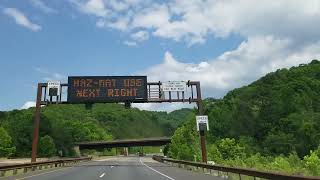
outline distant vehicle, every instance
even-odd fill
[[[145,155],[141,152],[138,152],[138,155],[141,157]]]

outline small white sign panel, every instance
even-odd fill
[[[60,94],[60,90],[61,86],[60,85],[60,81],[49,81],[48,84],[47,89],[48,93],[51,88],[56,88],[57,90],[57,94],[59,95]]]
[[[186,82],[182,81],[169,81],[167,82],[163,82],[162,85],[162,90],[166,92],[172,91],[175,92],[181,92],[186,91]]]
[[[206,124],[207,130],[208,131],[209,131],[208,116],[204,115],[202,116],[196,116],[197,127],[197,131],[199,131],[199,124]]]

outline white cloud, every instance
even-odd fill
[[[36,106],[36,102],[32,101],[29,101],[25,102],[25,104],[19,109],[28,109],[32,107],[35,107]]]
[[[132,24],[131,25],[135,28],[155,28],[157,29],[167,25],[170,18],[169,10],[167,6],[165,5],[153,5],[153,6],[146,8],[141,11],[133,16]]]
[[[3,13],[10,17],[14,18],[14,19],[17,24],[27,28],[31,30],[36,32],[37,31],[41,30],[41,26],[33,23],[20,11],[18,9],[12,8],[5,8],[3,11]]]
[[[295,0],[289,0],[275,1],[271,2],[268,0],[257,1],[253,0],[237,1],[225,0],[227,1],[215,1],[217,0],[202,1],[198,0],[184,1],[177,0],[167,4],[170,10],[170,20],[156,28],[154,32],[156,36],[178,40],[183,39],[190,43],[199,43],[204,42],[208,35],[213,35],[217,37],[226,37],[233,33],[238,34],[244,37],[255,36],[265,36],[272,35],[276,37],[288,37],[304,39],[320,35],[320,32],[315,30],[314,23],[320,23],[320,2],[316,0],[305,1]],[[179,16],[177,20],[172,19],[175,16]],[[141,23],[140,27],[148,27]]]
[[[49,14],[52,13],[57,13],[58,11],[49,7],[41,0],[30,0],[32,5],[37,8],[38,8],[45,13]]]
[[[121,11],[125,10],[129,7],[127,3],[116,0],[110,0],[109,3],[113,10],[114,9],[116,11]]]
[[[108,27],[116,29],[123,31],[129,30],[128,29],[128,27],[129,19],[124,17],[125,18],[120,18],[115,21],[111,21],[111,22],[106,21],[105,26]]]
[[[308,46],[305,46],[290,50],[293,45],[292,41],[286,39],[278,40],[271,36],[266,37],[258,37],[250,38],[244,42],[236,49],[232,51],[226,52],[219,57],[196,64],[187,63],[183,63],[175,59],[170,52],[166,52],[163,63],[154,66],[140,72],[140,74],[147,74],[150,81],[188,80],[201,81],[201,85],[207,96],[221,97],[228,91],[246,84],[248,84],[269,72],[282,68],[289,67],[303,63],[307,63],[313,59],[316,59],[320,57],[320,41]]]
[[[302,0],[286,0],[278,1],[262,0],[258,1],[254,0],[245,0],[241,1],[227,0],[191,0],[185,1],[177,0],[165,1],[161,2],[134,0],[122,0],[117,1],[113,0],[108,1],[98,0],[90,0],[81,2],[82,12],[89,12],[97,14],[104,15],[105,24],[112,24],[108,27],[121,30],[126,29],[132,32],[143,30],[148,30],[153,36],[180,41],[185,41],[190,45],[205,42],[208,36],[225,38],[233,34],[241,35],[245,38],[253,36],[273,36],[276,38],[291,38],[298,39],[302,41],[310,41],[320,35],[319,27],[320,21],[320,1],[316,0],[300,1]],[[106,12],[110,12],[110,16],[105,16]]]
[[[94,15],[98,17],[105,17],[108,15],[108,11],[105,6],[105,2],[102,0],[89,0],[85,2],[78,0],[68,0],[77,7],[79,11],[80,11],[87,14]]]
[[[137,46],[137,43],[133,41],[124,41],[123,43],[128,46]]]
[[[138,42],[144,41],[149,39],[149,33],[146,31],[139,31],[131,35],[131,38],[136,41],[140,41]]]

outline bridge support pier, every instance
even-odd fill
[[[77,157],[81,157],[81,154],[79,146],[74,146],[74,148],[73,148],[75,152]]]
[[[124,156],[128,156],[129,155],[128,148],[129,147],[124,147]]]

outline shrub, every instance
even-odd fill
[[[49,135],[47,135],[45,136],[40,138],[39,145],[39,156],[44,157],[50,157],[55,156],[57,151],[53,140]]]
[[[223,159],[232,159],[241,158],[245,157],[245,151],[244,147],[243,147],[236,143],[235,139],[225,138],[226,139],[221,139],[219,143],[218,144],[218,148],[221,154]]]
[[[316,176],[320,175],[320,159],[317,154],[316,152],[312,151],[310,151],[310,155],[306,155],[303,160],[304,164],[304,166],[306,169],[308,175],[311,175]]]

